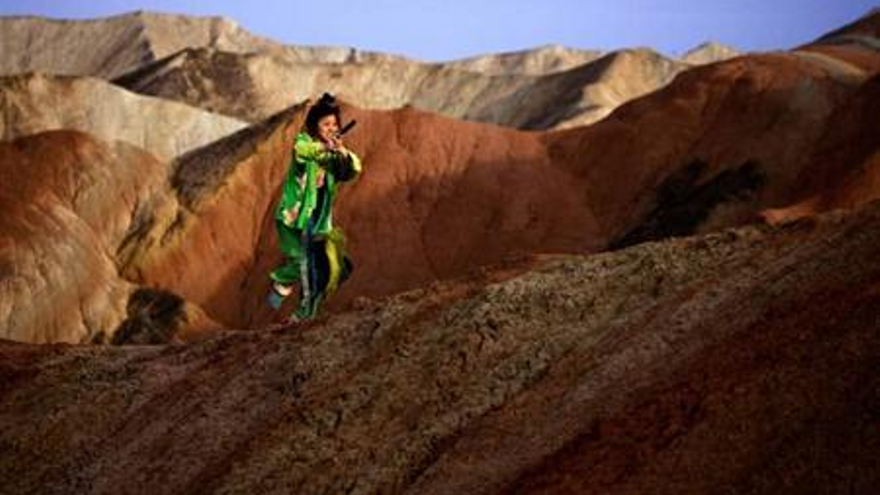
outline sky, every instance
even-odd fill
[[[400,55],[424,61],[443,61],[481,54],[521,50],[549,44],[558,44],[573,48],[607,50],[647,46],[671,56],[677,56],[706,41],[718,41],[743,51],[764,51],[791,48],[811,41],[864,15],[880,4],[880,0],[475,0],[150,0],[0,0],[0,15],[38,15],[59,18],[95,18],[138,10],[197,15],[221,15],[232,19],[249,31],[287,44],[345,46]]]

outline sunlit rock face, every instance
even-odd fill
[[[337,47],[289,46],[251,34],[228,19],[179,16],[140,12],[110,18],[85,21],[66,21],[29,17],[0,18],[4,53],[0,55],[0,75],[28,72],[102,77],[134,91],[170,99],[252,122],[260,121],[316,93],[332,91],[360,107],[390,109],[408,105],[456,118],[530,129],[571,127],[596,122],[622,103],[662,87],[692,63],[670,59],[648,49],[628,50],[606,53],[549,46],[518,52],[486,55],[442,63],[425,63],[397,56]],[[707,62],[719,59],[711,53],[700,60]]]
[[[139,338],[150,340],[143,326],[154,326],[165,342],[182,337],[194,338],[205,330],[219,328],[201,309],[183,301],[160,321],[150,320],[163,312],[159,300],[148,294],[161,294],[122,278],[120,269],[127,254],[126,245],[150,222],[172,222],[176,201],[167,184],[168,163],[140,149],[122,142],[107,143],[85,133],[64,130],[45,132],[0,143],[0,172],[4,178],[0,186],[0,260],[2,282],[0,286],[0,338],[28,342],[109,342],[120,327],[128,321],[129,333],[142,333]]]
[[[144,149],[162,159],[171,159],[180,154],[205,145],[241,129],[246,126],[244,122],[191,107],[187,105],[132,93],[102,80],[88,77],[56,76],[31,73],[0,78],[0,140],[9,140],[45,131],[64,129],[87,133],[106,141],[124,141]]]
[[[186,48],[207,47],[235,53],[270,52],[304,63],[333,63],[352,62],[382,55],[336,47],[287,47],[269,39],[252,34],[238,26],[236,22],[226,18],[185,16],[139,11],[107,18],[87,20],[59,20],[28,16],[0,18],[0,39],[5,50],[0,57],[0,73],[44,72],[54,74],[85,75],[111,79],[149,63],[166,57]]]
[[[191,105],[254,122],[264,119],[290,105],[327,90],[362,108],[393,109],[408,105],[454,118],[526,129],[541,129],[571,127],[596,122],[623,103],[664,86],[690,64],[669,59],[649,49],[623,50],[609,53],[563,71],[537,74],[471,72],[456,64],[425,64],[395,57],[380,58],[368,63],[330,64],[304,63],[270,52],[240,54],[209,48],[190,48],[115,79],[116,83],[137,92],[185,102]]]
[[[0,188],[0,259],[4,268],[0,297],[0,334],[1,338],[34,342],[79,342],[111,330],[122,320],[130,286],[118,277],[113,253],[128,229],[137,205],[144,203],[162,186],[164,164],[145,152],[124,143],[104,143],[85,134],[72,131],[54,131],[0,143],[0,168],[3,178]]]

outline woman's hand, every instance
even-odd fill
[[[333,151],[344,151],[345,147],[341,137],[334,135],[329,137],[325,143],[326,149]]]
[[[284,224],[288,226],[292,226],[296,220],[297,215],[299,210],[297,206],[297,208],[287,208],[282,211],[283,219]]]

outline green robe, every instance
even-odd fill
[[[296,137],[292,161],[282,191],[280,200],[275,210],[275,222],[281,249],[287,259],[286,263],[269,274],[272,279],[285,285],[304,284],[303,290],[307,290],[306,275],[309,268],[309,258],[306,254],[306,239],[319,239],[326,242],[331,266],[338,270],[344,256],[344,237],[339,229],[333,227],[332,210],[339,183],[355,179],[361,173],[361,161],[351,150],[346,153],[326,150],[323,144],[302,131]],[[338,277],[331,277],[322,294],[327,295],[337,288]],[[292,222],[285,222],[285,210],[294,211]]]

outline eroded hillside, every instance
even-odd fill
[[[867,494],[875,482],[877,366],[879,356],[880,210],[876,204],[855,215],[839,215],[772,228],[746,228],[586,257],[563,257],[534,265],[528,273],[505,281],[472,280],[415,291],[307,327],[227,334],[186,346],[113,348],[0,344],[0,490],[12,493],[153,493],[157,484],[167,493],[540,493],[717,493],[718,487],[758,493],[799,492],[818,486]],[[33,411],[53,411],[51,416],[34,422]]]

